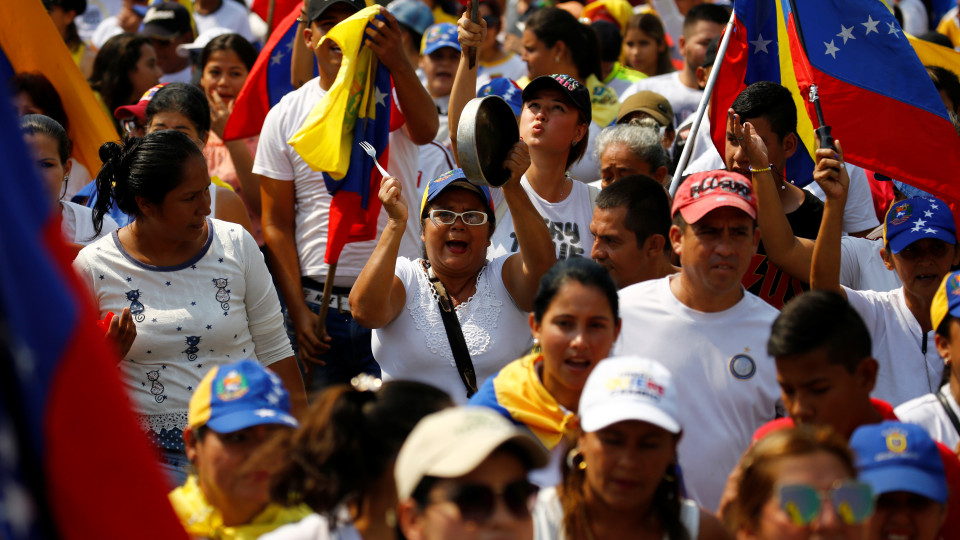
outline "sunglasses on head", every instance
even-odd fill
[[[496,507],[497,499],[501,499],[512,516],[519,519],[530,517],[535,500],[539,488],[527,480],[523,479],[501,486],[495,487],[483,484],[456,484],[446,491],[446,499],[456,505],[463,519],[478,524],[486,522],[493,514]]]
[[[825,501],[830,504],[843,524],[850,525],[861,524],[873,513],[874,505],[873,492],[869,485],[856,481],[844,481],[823,492],[808,484],[799,484],[779,485],[778,490],[780,507],[787,515],[792,523],[797,526],[808,526],[820,515]]]

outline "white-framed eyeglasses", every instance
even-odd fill
[[[429,218],[438,226],[445,225],[453,225],[458,217],[465,225],[474,226],[478,226],[487,223],[488,217],[486,213],[481,211],[477,211],[455,212],[451,210],[435,209],[428,213]]]

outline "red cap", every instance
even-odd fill
[[[145,122],[146,118],[146,109],[153,96],[163,87],[168,83],[162,83],[152,87],[144,93],[136,104],[118,107],[114,112],[115,119],[122,120],[134,116],[141,122]]]
[[[732,207],[742,210],[756,221],[757,215],[757,205],[751,183],[741,174],[724,170],[715,170],[695,173],[686,178],[679,188],[674,198],[671,215],[675,216],[678,210],[687,223],[695,223],[710,211],[724,207]]]

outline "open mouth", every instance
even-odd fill
[[[574,372],[584,372],[588,371],[592,367],[592,363],[589,359],[577,358],[569,358],[564,360],[564,365],[569,369]]]
[[[461,254],[466,252],[467,248],[467,243],[462,241],[449,241],[445,243],[447,248],[450,252],[457,254]]]

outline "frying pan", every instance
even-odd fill
[[[457,155],[459,163],[469,181],[477,185],[485,185],[495,187],[503,186],[509,179],[509,171],[502,165],[512,147],[519,139],[519,130],[514,112],[500,96],[491,95],[472,99],[464,108],[461,114],[457,132]]]

